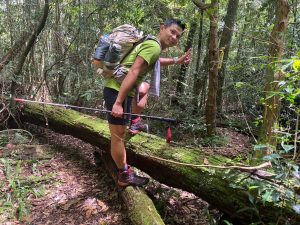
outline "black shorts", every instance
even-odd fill
[[[104,93],[103,91],[105,103],[107,110],[111,111],[116,100],[119,92],[111,88],[104,87]],[[130,115],[123,115],[123,118],[118,118],[111,115],[111,113],[107,113],[108,115],[108,120],[109,124],[118,125],[126,125],[129,123]],[[126,112],[129,113],[131,112],[131,107],[133,98],[131,97],[127,97],[127,108]],[[123,107],[124,112],[125,112],[124,107],[125,109],[125,100],[122,105]]]

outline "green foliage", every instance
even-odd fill
[[[162,213],[166,211],[167,204],[167,200],[173,196],[175,195],[176,196],[179,198],[180,197],[180,193],[175,189],[170,189],[162,188],[161,184],[159,184],[159,186],[157,188],[158,198],[155,204],[156,209],[162,214]]]
[[[280,121],[280,125],[276,129],[281,130],[289,129],[287,130],[295,130],[296,120],[296,115],[299,109],[300,104],[300,100],[299,98],[300,94],[299,83],[300,75],[297,71],[297,66],[294,66],[295,62],[300,61],[296,57],[289,60],[282,60],[283,66],[277,70],[282,74],[280,75],[284,78],[280,81],[276,81],[278,88],[277,90],[270,94],[270,96],[274,96],[279,95],[282,100],[283,116]],[[294,140],[291,134],[295,132],[291,131],[292,133],[289,132],[286,132],[278,136],[279,142],[284,143],[288,143]],[[285,149],[287,148],[286,144],[282,144]]]
[[[229,142],[229,138],[220,136],[215,136],[213,137],[206,137],[202,139],[199,143],[200,144],[203,146],[216,147],[225,145]]]
[[[21,144],[26,142],[27,140],[28,142],[28,138],[18,133],[15,133],[14,139],[14,143],[17,144]]]
[[[11,159],[0,158],[0,165],[3,164],[4,166],[4,174],[11,192],[7,192],[0,195],[0,202],[4,202],[3,206],[0,209],[0,214],[9,214],[9,217],[16,216],[20,221],[24,221],[24,216],[29,219],[30,213],[29,200],[27,199],[28,195],[32,193],[36,198],[43,197],[46,187],[44,182],[48,182],[55,174],[49,174],[43,177],[38,176],[34,176],[24,177],[23,173],[27,172],[21,169],[21,165],[25,163],[20,160],[17,162]],[[1,184],[4,185],[4,182]]]
[[[1,133],[0,138],[0,149],[1,149],[6,146],[9,142],[9,139],[7,134],[3,133]]]
[[[161,24],[167,19],[172,17],[181,18],[187,23],[188,30],[192,21],[200,21],[200,12],[191,1],[182,0],[170,1],[133,0],[127,1],[91,1],[85,2],[60,0],[54,2],[50,2],[51,8],[47,23],[35,44],[34,48],[25,62],[22,73],[19,77],[13,78],[13,70],[15,66],[15,58],[1,71],[2,94],[8,97],[10,92],[10,80],[16,81],[19,85],[18,93],[22,93],[24,98],[48,96],[52,101],[71,105],[103,107],[103,90],[106,80],[96,76],[93,66],[93,54],[100,36],[105,32],[109,32],[118,25],[128,23],[135,26],[146,34],[157,36]],[[264,0],[260,1],[247,1],[239,6],[239,12],[234,28],[228,61],[223,63],[227,67],[223,91],[223,112],[227,117],[226,122],[242,121],[245,116],[255,128],[262,124],[263,109],[267,100],[278,95],[282,100],[282,108],[280,122],[276,128],[280,135],[278,135],[278,150],[273,147],[273,153],[282,156],[277,151],[281,150],[287,154],[291,154],[292,150],[299,147],[299,137],[294,145],[296,119],[300,104],[299,78],[300,52],[299,26],[296,22],[300,12],[293,7],[290,13],[290,22],[294,21],[285,33],[278,33],[279,38],[285,38],[285,50],[282,59],[268,65],[268,53],[270,34],[274,27],[274,0]],[[159,100],[150,100],[144,114],[176,118],[178,123],[172,125],[172,140],[177,140],[183,144],[210,146],[218,146],[227,141],[219,134],[214,138],[207,138],[203,107],[207,96],[207,66],[203,62],[208,50],[206,44],[209,39],[209,15],[205,11],[204,16],[200,64],[201,70],[196,71],[196,66],[199,40],[199,25],[194,38],[192,59],[184,75],[186,79],[180,82],[184,87],[184,93],[177,95],[176,88],[178,81],[179,66],[163,67],[161,75],[161,91]],[[38,6],[33,3],[20,1],[8,5],[2,0],[0,10],[0,52],[1,58],[10,51],[12,47],[22,36],[26,32],[32,32],[42,15],[42,7]],[[265,97],[266,70],[270,68],[275,72],[282,71],[282,80],[276,82],[279,89]],[[25,143],[28,136],[21,132],[9,132],[3,131],[0,136],[0,149],[6,146],[13,139],[15,144]],[[169,124],[159,121],[149,121],[151,133],[165,137]],[[184,49],[187,35],[184,35],[178,46],[163,52],[162,57],[169,57],[182,56]],[[224,29],[222,19],[226,14],[227,1],[220,1],[218,10],[219,14],[218,28],[221,36]],[[200,96],[194,96],[192,88],[195,81],[195,73],[200,77],[202,86]],[[16,168],[9,162],[5,173],[11,176]],[[195,99],[199,101],[196,114],[192,113]],[[7,200],[15,197],[11,196],[5,196],[5,207],[10,207]],[[36,171],[38,162],[32,160],[32,170]],[[12,181],[11,188],[17,189],[19,184]],[[261,204],[267,204],[268,200],[265,195],[265,202],[262,195]],[[20,213],[27,204],[21,204],[19,208]],[[39,191],[33,190],[34,194],[39,195]],[[173,104],[176,98],[178,105]],[[259,151],[261,146],[254,149]],[[216,9],[209,9],[209,13]],[[240,102],[236,99],[239,95]],[[243,116],[241,109],[243,105]],[[35,181],[40,182],[36,177]]]
[[[11,130],[5,130],[1,131],[0,140],[0,149],[4,147],[9,143],[16,145],[28,142],[32,136],[33,135],[25,130],[17,129],[13,130],[15,129]]]
[[[202,211],[203,209],[203,215],[200,216],[203,217],[207,217],[212,225],[216,225],[217,223],[213,216],[210,215],[209,210],[210,205],[208,204],[207,204],[203,207]]]
[[[247,179],[245,186],[241,186],[231,185],[231,187],[236,189],[239,191],[243,191],[247,193],[249,197],[252,207],[246,207],[239,210],[238,212],[251,211],[255,213],[258,218],[262,220],[258,207],[261,204],[266,207],[272,207],[272,211],[269,212],[275,219],[286,224],[290,224],[289,220],[293,222],[293,218],[287,219],[289,213],[293,213],[300,214],[299,207],[300,207],[299,202],[300,196],[296,194],[296,190],[298,190],[293,187],[299,187],[300,183],[299,178],[300,177],[299,170],[299,166],[296,165],[294,161],[289,160],[282,157],[286,152],[284,151],[280,151],[277,153],[271,154],[270,156],[266,156],[260,161],[271,161],[272,165],[272,169],[269,169],[270,175],[264,180],[257,180]],[[282,206],[287,206],[287,211],[280,210]],[[267,146],[256,146],[256,150],[257,149],[263,148]],[[281,188],[275,184],[280,182],[282,188]]]
[[[80,96],[81,97],[86,97],[87,101],[90,101],[92,96],[92,92],[95,90],[87,90],[85,93]]]
[[[110,181],[111,179],[107,173],[102,173],[100,178],[99,182],[98,182],[100,186],[104,184],[102,183],[105,181]]]
[[[299,76],[297,72],[298,67],[297,66],[298,61],[297,57],[291,57],[293,59],[276,61],[269,65],[273,69],[275,74],[279,74],[279,81],[274,80],[274,84],[276,84],[277,89],[268,93],[267,97],[261,98],[260,103],[271,108],[273,107],[267,104],[267,100],[279,95],[284,105],[288,105],[289,112],[287,112],[285,107],[283,107],[284,111],[290,118],[283,117],[275,128],[278,132],[277,139],[281,145],[277,147],[276,146],[272,146],[268,143],[254,146],[254,151],[266,149],[272,153],[256,161],[271,161],[273,168],[268,170],[271,174],[267,180],[254,181],[249,179],[244,187],[231,186],[244,191],[248,194],[252,207],[246,207],[239,210],[238,212],[247,211],[245,210],[252,211],[261,220],[257,223],[264,221],[260,214],[258,207],[261,204],[266,207],[271,206],[273,210],[269,212],[277,220],[277,224],[280,223],[290,224],[294,219],[287,216],[291,213],[298,214],[300,213],[299,194],[297,191],[300,184],[299,179],[299,166],[294,162],[297,158],[295,152],[291,160],[285,156],[294,152],[297,148],[300,142],[293,135],[298,130],[295,130],[295,124],[299,123],[299,120],[294,116],[298,113],[299,105],[296,100],[300,93],[298,84]],[[279,183],[284,188],[279,188],[273,183]],[[281,210],[282,206],[286,206],[286,210]],[[292,112],[294,112],[293,120],[291,118]],[[271,180],[275,182],[268,182]]]
[[[299,177],[299,167],[296,163],[297,158],[299,158],[299,154],[296,155],[296,150],[300,142],[298,138],[294,136],[298,132],[296,124],[300,122],[297,116],[299,109],[299,104],[297,98],[300,93],[298,81],[300,76],[297,72],[297,66],[293,66],[298,59],[294,57],[289,60],[282,60],[271,65],[277,74],[279,74],[283,77],[278,81],[273,81],[277,84],[277,89],[270,93],[269,92],[267,97],[261,99],[262,104],[266,104],[267,100],[279,95],[282,100],[283,105],[287,105],[289,110],[288,112],[284,106],[282,112],[287,113],[288,117],[283,117],[274,129],[278,131],[277,138],[279,145],[277,146],[272,146],[268,143],[254,146],[254,151],[265,149],[269,150],[272,153],[257,161],[271,161],[273,168],[268,170],[272,174],[268,179],[273,179],[275,183],[279,183],[284,188],[279,189],[274,183],[266,180],[258,181],[249,180],[246,189],[243,189],[249,194],[249,201],[252,203],[253,207],[244,208],[240,210],[252,210],[259,217],[258,205],[261,204],[264,206],[272,206],[273,210],[271,213],[280,223],[290,224],[293,219],[292,217],[289,221],[285,219],[289,213],[299,214],[300,200],[298,189],[300,184]],[[287,211],[280,210],[281,206],[287,206]],[[285,156],[293,154],[290,159]]]
[[[293,67],[295,71],[299,71],[300,69],[300,60],[295,60],[293,63]]]
[[[237,156],[233,159],[238,162],[240,162],[242,160],[242,156],[240,155]]]

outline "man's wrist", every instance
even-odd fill
[[[174,57],[173,60],[175,65],[176,64],[178,63],[178,57]]]
[[[115,102],[115,105],[119,105],[118,106],[122,105],[123,102],[118,100],[118,98]]]

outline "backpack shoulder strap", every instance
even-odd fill
[[[161,52],[160,50],[160,55],[162,51],[162,47],[160,42],[157,38],[149,36],[148,34],[145,38],[146,40],[144,41],[148,40],[152,40],[155,41],[159,44],[160,48]],[[159,58],[152,64],[151,65],[151,66],[155,65],[157,60],[159,59]]]
[[[162,52],[162,48],[161,44],[157,38],[149,36],[148,34],[147,36],[145,36],[138,41],[134,43],[132,47],[126,54],[122,59],[120,62],[120,65],[128,55],[132,52],[135,47],[144,42],[148,40],[152,40],[157,42],[159,45],[161,49]]]
[[[152,40],[157,42],[159,45],[162,52],[162,47],[160,41],[156,38],[148,35],[146,36],[144,41],[148,40]]]

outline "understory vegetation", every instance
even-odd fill
[[[130,24],[146,34],[156,37],[163,22],[169,18],[181,18],[186,24],[187,28],[178,45],[162,52],[161,57],[172,58],[183,55],[188,48],[192,48],[191,62],[187,65],[174,65],[161,68],[160,98],[149,97],[143,115],[162,117],[176,119],[174,123],[142,118],[149,126],[149,133],[166,139],[170,126],[173,142],[179,145],[203,149],[219,149],[212,154],[225,155],[221,148],[239,148],[225,132],[234,132],[248,136],[251,147],[230,155],[231,160],[243,163],[247,166],[254,166],[267,162],[272,162],[272,167],[264,170],[271,175],[267,179],[247,180],[247,186],[231,185],[237,192],[247,193],[251,207],[243,207],[236,213],[248,211],[257,219],[248,224],[289,225],[300,223],[296,219],[300,212],[300,143],[299,126],[300,104],[300,21],[300,0],[218,0],[188,1],[184,0],[166,1],[137,0],[133,1],[73,0],[32,0],[16,1],[0,0],[0,84],[1,92],[0,115],[0,223],[4,223],[13,219],[30,224],[32,199],[40,199],[51,193],[51,186],[61,184],[56,172],[44,173],[43,169],[54,156],[43,150],[38,154],[39,144],[31,133],[25,129],[18,113],[22,111],[22,105],[17,103],[12,99],[16,98],[105,110],[103,91],[106,82],[105,78],[96,74],[93,63],[95,50],[101,36],[122,24]],[[155,188],[156,192],[156,207],[166,224],[188,224],[188,222],[166,213],[171,195],[179,197],[177,191],[157,184]],[[195,215],[200,222],[212,224],[238,224],[225,218],[221,221],[210,213],[209,202],[201,205],[198,201],[197,206],[202,205],[201,215]],[[262,205],[270,209],[274,222],[266,221],[258,208]],[[83,109],[77,109],[82,113],[106,119],[106,113]],[[218,61],[209,61],[211,55],[218,55]],[[97,208],[98,212],[106,209],[98,202]],[[107,217],[99,219],[102,224],[109,223]],[[5,155],[3,149],[16,148]],[[86,211],[92,214],[95,209],[86,207]],[[147,74],[145,80],[149,82],[152,74]],[[47,121],[45,127],[52,129]],[[283,206],[287,206],[288,210],[282,210]],[[217,43],[212,45],[212,39]]]

